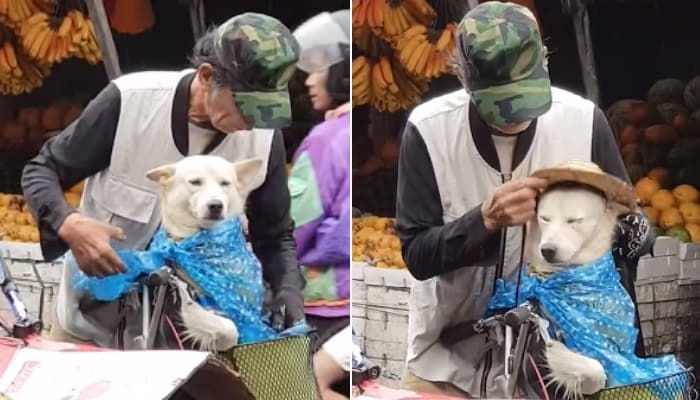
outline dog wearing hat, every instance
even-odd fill
[[[524,260],[528,267],[527,272],[542,281],[562,270],[583,266],[598,260],[611,250],[618,216],[636,210],[636,199],[634,191],[627,183],[602,171],[597,165],[589,162],[571,161],[556,167],[535,172],[533,176],[545,179],[547,184],[538,201],[536,215],[528,225],[524,253]],[[553,340],[546,346],[545,357],[551,383],[564,391],[565,397],[576,398],[597,392],[606,386],[606,373],[600,362],[568,349],[563,343]]]

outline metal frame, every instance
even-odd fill
[[[102,54],[103,63],[109,80],[113,80],[121,75],[121,71],[119,62],[118,55],[102,0],[85,0],[86,5],[95,30],[95,34],[97,42]]]

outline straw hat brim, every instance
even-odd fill
[[[532,174],[532,176],[547,180],[547,187],[560,183],[571,182],[584,184],[592,187],[600,191],[605,194],[609,201],[613,201],[625,207],[627,212],[633,212],[637,206],[637,200],[634,188],[624,181],[614,176],[602,172],[582,170],[563,167],[558,167],[539,170]]]

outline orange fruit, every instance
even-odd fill
[[[635,191],[638,198],[643,205],[649,205],[651,202],[651,198],[655,192],[657,192],[661,187],[660,183],[657,181],[648,177],[640,179],[635,186]]]
[[[700,225],[693,223],[689,223],[685,225],[685,228],[687,232],[688,232],[691,238],[691,242],[694,243],[700,243]]]
[[[686,223],[700,224],[700,205],[695,203],[681,203],[678,208]]]
[[[643,208],[645,214],[647,218],[652,225],[657,225],[659,217],[660,211],[652,207],[648,206]]]
[[[673,189],[672,193],[677,200],[679,204],[684,203],[697,203],[699,198],[700,198],[700,194],[696,188],[690,185],[682,184]]]
[[[659,220],[659,224],[662,229],[667,230],[671,228],[677,227],[681,227],[685,224],[681,212],[676,208],[668,208],[660,212]]]
[[[678,204],[676,199],[670,191],[663,189],[654,193],[651,198],[651,206],[661,211],[674,207]]]

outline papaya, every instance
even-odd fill
[[[695,203],[681,203],[678,208],[683,218],[686,223],[691,223],[700,224],[700,205]]]
[[[661,189],[660,183],[650,178],[646,177],[639,180],[635,185],[635,191],[638,198],[643,205],[647,205],[651,204],[651,199],[654,193]]]
[[[659,211],[663,211],[667,209],[677,207],[677,200],[670,191],[665,189],[661,189],[654,193],[651,198],[651,205]]]
[[[659,219],[659,225],[661,229],[667,230],[675,227],[679,227],[684,225],[685,223],[681,214],[678,208],[669,208],[660,212]]]
[[[689,109],[694,111],[700,108],[700,76],[697,76],[688,82],[684,90],[684,98],[685,104]]]
[[[638,128],[632,125],[627,125],[621,130],[620,135],[620,146],[624,147],[625,146],[630,144],[634,144],[638,143],[640,139],[641,133]]]
[[[41,115],[41,124],[43,128],[47,131],[53,131],[58,130],[62,128],[63,116],[59,108],[54,106],[50,106],[42,110]]]
[[[669,102],[681,104],[684,103],[684,98],[685,82],[679,79],[671,78],[665,78],[657,81],[649,88],[647,96],[648,102],[654,104],[660,104]]]
[[[691,237],[686,229],[682,226],[677,226],[669,229],[665,231],[665,236],[669,236],[677,239],[683,243],[687,243],[691,241]]]
[[[700,198],[700,194],[696,188],[690,185],[686,184],[682,184],[673,189],[672,193],[677,200],[678,204],[687,203],[697,203]]]
[[[661,184],[661,187],[667,188],[670,180],[670,176],[669,172],[666,168],[658,167],[649,171],[647,175],[650,178],[655,180]]]
[[[649,127],[644,130],[644,139],[646,142],[651,144],[666,143],[672,142],[676,140],[678,136],[678,134],[675,129],[671,126],[666,124],[657,124]]]
[[[688,233],[690,237],[690,241],[693,243],[700,243],[700,224],[694,223],[688,223],[685,225],[685,229]]]

